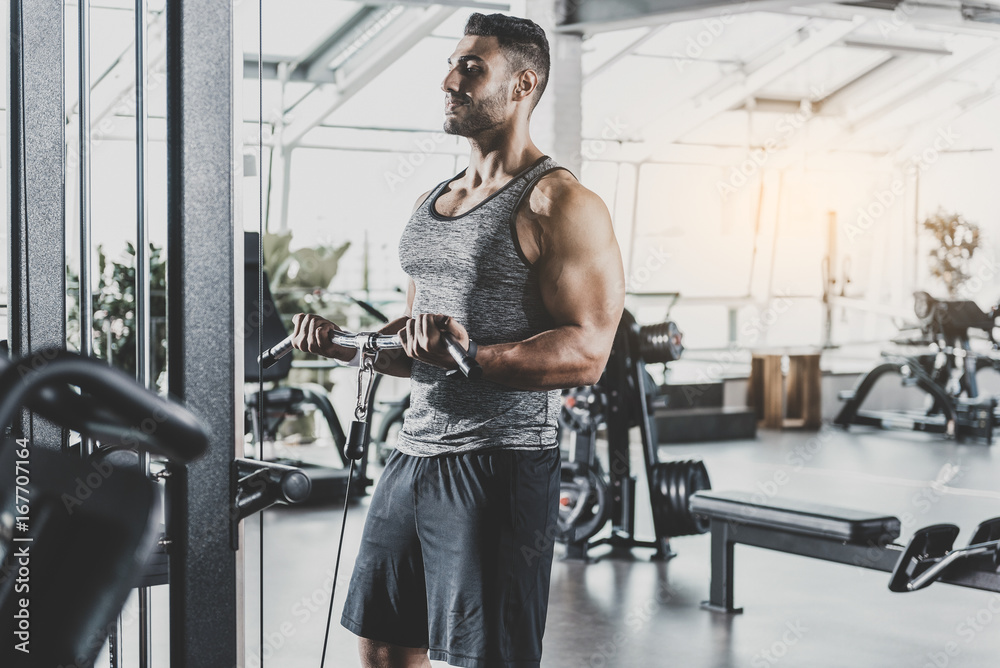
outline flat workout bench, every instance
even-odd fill
[[[739,614],[743,609],[733,607],[733,579],[734,547],[737,543],[888,572],[894,570],[903,548],[892,542],[900,536],[900,521],[897,517],[785,499],[760,499],[761,495],[744,492],[703,491],[692,495],[689,505],[693,514],[710,521],[712,570],[709,600],[701,604],[709,610]]]
[[[709,600],[702,605],[711,610],[729,613],[743,612],[733,607],[733,547],[738,543],[893,573],[888,582],[889,591],[900,593],[916,591],[938,582],[1000,593],[1000,516],[980,522],[967,547],[953,548],[960,529],[952,524],[937,524],[918,529],[905,547],[894,543],[900,532],[900,522],[896,517],[793,500],[762,499],[758,494],[704,491],[691,496],[689,506],[693,516],[709,520],[712,537],[712,577]]]

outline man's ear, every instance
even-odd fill
[[[515,100],[519,101],[528,98],[533,92],[537,86],[538,82],[537,74],[532,70],[528,69],[519,74],[513,93]]]

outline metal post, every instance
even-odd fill
[[[90,113],[91,107],[90,90],[90,0],[78,0],[78,46],[79,68],[78,88],[79,94],[78,112],[79,130],[78,138],[80,190],[79,194],[80,210],[79,266],[80,350],[85,357],[93,355],[93,296],[91,290],[91,255],[92,235],[91,212],[91,136]],[[90,455],[89,446],[86,453]]]
[[[638,230],[638,216],[639,194],[641,171],[641,165],[637,165],[635,169],[635,181],[633,189],[633,195],[630,230],[629,245],[629,250],[627,262],[626,287],[634,290],[639,287],[630,285],[636,247],[636,238]]]
[[[137,381],[145,387],[152,388],[151,368],[150,291],[148,228],[145,192],[147,134],[146,130],[147,108],[145,93],[147,80],[145,63],[147,26],[146,21],[147,11],[146,0],[135,0],[135,30],[136,152],[136,262],[135,281],[136,371]],[[149,587],[140,587],[138,591],[139,653],[139,668],[149,668],[152,664],[151,630],[152,622]],[[150,457],[148,451],[140,450],[140,465],[146,477],[150,476]]]
[[[705,608],[718,612],[733,613],[741,613],[743,609],[734,607],[734,543],[730,536],[731,526],[728,522],[713,517],[710,522],[711,538],[711,568],[710,599],[702,604]]]
[[[10,31],[8,69],[8,163],[10,167],[9,192],[8,334],[12,356],[21,356],[45,347],[66,345],[65,276],[65,142],[64,3],[60,0],[13,0],[10,4]],[[32,445],[38,447],[58,447],[64,440],[65,432],[54,425],[24,411],[16,428],[32,439]]]
[[[212,437],[206,456],[168,477],[168,534],[170,541],[170,658],[174,668],[210,668],[243,666],[242,557],[231,543],[231,472],[234,456],[242,456],[242,414],[237,425],[237,409],[242,413],[242,336],[233,336],[242,320],[242,274],[236,271],[237,260],[242,264],[242,224],[234,195],[237,158],[234,142],[234,114],[233,5],[231,0],[173,0],[166,4],[167,22],[168,325],[169,391],[187,404],[205,422]]]
[[[151,367],[151,337],[149,248],[145,180],[147,168],[146,149],[148,139],[146,125],[147,116],[145,55],[146,35],[147,31],[146,18],[147,11],[146,0],[136,0],[135,18],[136,118],[136,200],[137,204],[136,278],[135,295],[136,299],[137,381],[148,388],[152,388]]]

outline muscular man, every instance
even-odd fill
[[[397,443],[375,488],[341,623],[358,636],[362,662],[368,668],[429,667],[429,658],[471,668],[526,668],[539,666],[548,594],[560,475],[556,430],[561,388],[596,383],[602,374],[623,309],[624,283],[620,253],[604,202],[535,146],[529,135],[529,118],[545,87],[549,72],[548,44],[543,30],[531,21],[500,15],[472,14],[441,83],[445,96],[445,132],[469,138],[470,167],[420,197],[398,245],[402,267],[409,276],[406,313],[380,331],[400,334],[406,354],[380,358],[376,367],[384,373],[411,378],[411,404]],[[296,348],[347,361],[355,352],[328,342],[335,325],[316,316],[297,315],[293,341]],[[464,349],[475,341],[483,378],[474,382],[446,372],[457,367],[443,345],[442,332],[449,332]]]

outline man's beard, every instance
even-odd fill
[[[499,85],[494,94],[487,96],[474,106],[468,106],[468,111],[463,118],[450,117],[445,119],[443,128],[445,133],[467,137],[475,137],[502,124],[504,117],[503,109],[506,96],[506,85]]]

